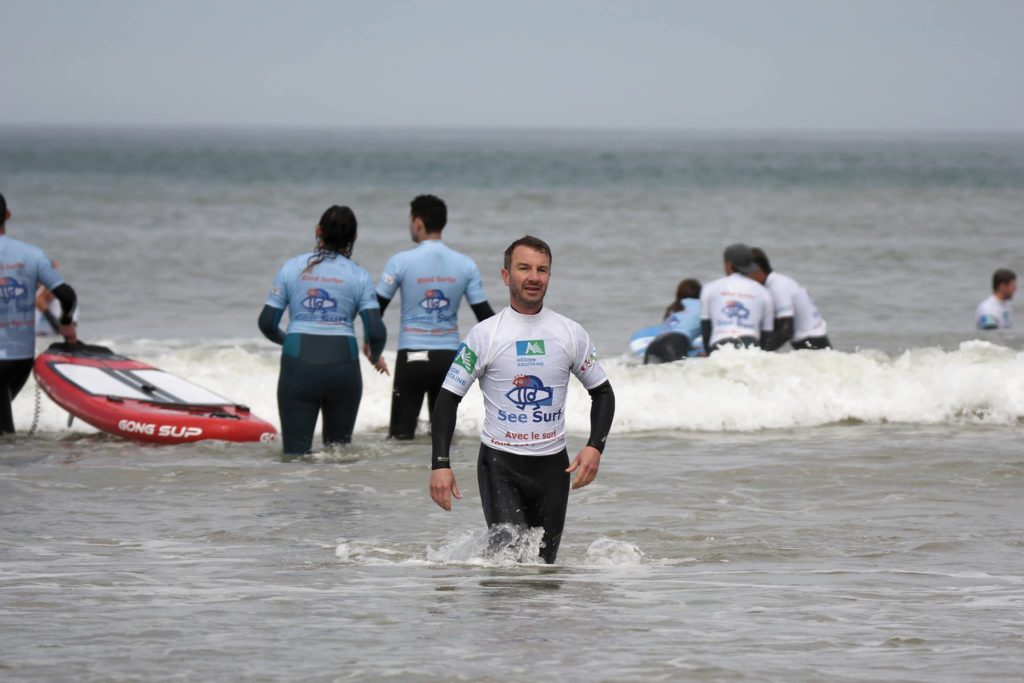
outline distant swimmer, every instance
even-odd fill
[[[444,510],[451,510],[451,497],[461,498],[451,467],[450,452],[458,405],[473,383],[479,379],[485,411],[477,469],[482,504],[487,525],[510,524],[519,529],[540,527],[544,529],[540,557],[549,564],[555,561],[564,525],[572,471],[577,473],[571,488],[582,488],[595,479],[614,414],[614,393],[587,332],[577,323],[543,306],[550,275],[551,251],[546,242],[528,235],[512,243],[505,251],[502,278],[509,291],[510,306],[473,327],[459,348],[436,403],[432,423],[432,473],[430,479],[430,497]],[[590,438],[570,464],[565,442],[565,408],[570,374],[575,376],[591,395]]]
[[[495,315],[485,294],[479,269],[471,258],[447,246],[442,240],[442,232],[447,222],[447,207],[443,200],[433,195],[421,195],[413,199],[410,205],[409,232],[416,247],[396,254],[387,261],[376,289],[382,314],[397,292],[401,290],[401,319],[391,404],[389,438],[412,440],[425,395],[431,412],[459,344],[458,312],[462,298],[466,298],[479,322]]]
[[[979,304],[976,310],[976,324],[979,329],[1003,329],[1012,327],[1012,300],[1017,288],[1016,274],[1012,270],[1006,269],[997,269],[993,275],[992,280],[993,293]]]
[[[656,336],[647,347],[644,357],[644,364],[654,364],[672,362],[688,357],[703,355],[704,350],[701,329],[700,301],[701,283],[694,279],[685,279],[678,283],[675,300],[666,309],[663,323]]]
[[[357,236],[357,220],[351,208],[335,205],[325,211],[317,226],[315,251],[292,258],[283,265],[276,277],[258,321],[259,329],[268,339],[283,346],[277,392],[283,449],[286,456],[310,453],[318,414],[323,413],[323,441],[325,446],[350,443],[362,393],[362,383],[359,354],[354,325],[357,313],[362,319],[370,363],[377,363],[387,340],[371,275],[350,259]],[[286,308],[289,315],[287,331],[281,332],[279,325]]]
[[[760,268],[750,276],[767,287],[771,294],[775,310],[774,332],[771,341],[765,348],[770,351],[776,350],[789,341],[794,349],[818,350],[832,348],[826,333],[827,327],[813,299],[804,287],[789,276],[773,271],[764,250],[754,247],[752,251],[753,260]]]
[[[774,305],[769,291],[752,277],[759,267],[754,263],[751,248],[745,244],[737,243],[726,248],[723,257],[726,277],[720,278],[704,286],[701,292],[701,320],[703,343],[709,354],[724,346],[749,347],[765,346],[769,343],[774,327]]]
[[[0,434],[15,434],[11,404],[26,382],[32,370],[35,350],[35,296],[37,285],[45,286],[61,304],[57,322],[57,330],[70,345],[78,342],[73,319],[77,298],[73,289],[66,283],[42,250],[33,245],[10,238],[6,233],[6,223],[11,217],[5,198],[0,193],[0,311]]]
[[[59,331],[60,302],[49,289],[40,283],[37,287],[36,294],[36,303],[35,326],[37,337],[48,337],[58,335]],[[72,322],[77,325],[79,318],[80,306],[76,306],[73,315]],[[57,260],[53,260],[52,265],[55,270],[59,270],[59,264]]]

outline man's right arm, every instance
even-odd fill
[[[766,332],[762,334],[763,343],[762,348],[767,351],[774,351],[780,348],[788,341],[792,338],[794,330],[794,317],[775,318],[774,325],[775,328],[773,333]]]
[[[435,503],[446,510],[451,510],[451,495],[458,499],[461,498],[450,464],[450,449],[456,424],[457,409],[462,397],[442,387],[435,403],[431,418],[432,450],[430,486],[430,494]]]
[[[77,333],[75,328],[73,316],[75,307],[77,303],[77,297],[71,286],[66,283],[61,283],[51,290],[60,303],[61,307],[61,314],[58,321],[59,322],[58,331],[65,339],[68,343],[73,344],[77,342]]]

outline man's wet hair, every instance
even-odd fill
[[[552,261],[552,253],[548,244],[539,238],[527,235],[513,242],[505,251],[504,256],[504,269],[509,271],[511,264],[512,254],[517,247],[522,246],[528,247],[547,255],[549,260],[549,268]]]
[[[761,248],[755,247],[751,249],[751,251],[753,260],[767,277],[772,271],[772,270],[769,260],[765,252]]]
[[[410,204],[410,214],[413,219],[421,219],[427,233],[440,233],[447,224],[447,208],[445,202],[437,196],[428,194],[415,197]]]
[[[0,225],[4,225],[6,220],[7,206],[6,200],[3,194],[0,192]]]
[[[1016,280],[1017,277],[1013,270],[1001,268],[994,272],[992,280],[993,284],[993,291],[996,291],[1000,286]]]

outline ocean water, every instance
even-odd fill
[[[1024,136],[808,135],[528,131],[59,130],[0,127],[0,186],[13,212],[8,234],[43,246],[81,296],[80,336],[149,362],[238,400],[276,424],[277,348],[259,337],[254,320],[282,261],[310,247],[319,213],[334,202],[353,206],[361,224],[354,258],[376,275],[391,252],[408,247],[407,202],[418,193],[435,192],[450,203],[446,241],[477,259],[492,305],[507,301],[497,270],[506,244],[527,232],[545,238],[555,251],[548,305],[586,325],[599,348],[618,397],[615,425],[597,482],[573,494],[558,565],[535,564],[536,534],[525,534],[498,557],[488,557],[473,467],[482,408],[475,388],[462,404],[453,462],[465,498],[445,514],[426,495],[429,441],[386,442],[390,381],[364,365],[364,392],[354,445],[285,464],[273,445],[211,443],[159,448],[120,440],[73,421],[29,383],[13,404],[20,437],[0,444],[0,671],[5,680],[378,680],[1009,681],[1024,676],[1024,448],[1024,339],[1017,333],[978,333],[971,317],[998,266],[1024,270]],[[718,277],[723,246],[741,240],[765,248],[775,267],[808,287],[826,318],[835,352],[727,352],[693,362],[646,368],[625,353],[631,331],[657,322],[679,279]],[[588,398],[577,385],[569,397],[570,449],[583,446],[588,428]]]

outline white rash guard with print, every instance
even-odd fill
[[[701,320],[711,320],[711,328],[710,344],[713,345],[720,340],[745,337],[758,339],[762,331],[769,332],[773,330],[775,313],[771,295],[767,289],[759,283],[738,273],[733,274],[716,280],[704,286],[701,292]]]
[[[804,287],[792,278],[777,272],[772,272],[766,277],[765,285],[771,293],[775,309],[775,318],[793,317],[793,342],[798,342],[811,337],[824,337],[827,333],[827,327],[813,299]]]
[[[475,380],[479,380],[485,406],[485,418],[480,440],[487,446],[514,454],[538,456],[554,454],[565,448],[565,402],[570,374],[575,375],[588,391],[607,381],[606,373],[597,361],[596,351],[587,333],[581,325],[547,308],[534,315],[523,315],[507,307],[494,316],[474,326],[461,345],[442,387],[463,397]]]

